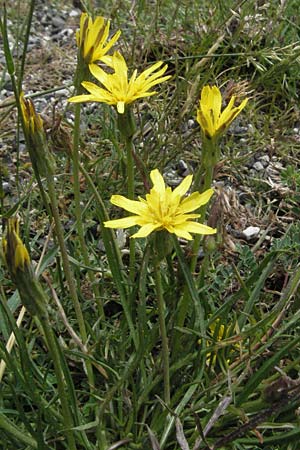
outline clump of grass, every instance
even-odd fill
[[[16,191],[10,194],[0,189],[3,243],[3,263],[0,269],[1,344],[0,445],[6,449],[166,449],[225,449],[244,450],[258,448],[297,450],[299,435],[297,412],[300,401],[299,361],[299,227],[295,222],[298,216],[298,134],[292,129],[298,126],[299,114],[294,99],[297,93],[299,61],[297,38],[298,26],[293,12],[296,2],[266,5],[262,2],[195,2],[191,4],[166,2],[111,3],[109,12],[86,5],[90,14],[110,16],[112,35],[120,28],[123,32],[115,46],[124,54],[130,75],[135,67],[139,74],[160,59],[168,65],[169,80],[155,88],[158,94],[125,105],[125,116],[113,106],[100,103],[75,106],[75,123],[69,121],[71,105],[60,111],[47,138],[31,99],[19,97],[28,75],[26,47],[36,2],[29,2],[23,26],[17,28],[24,41],[19,64],[8,45],[6,13],[0,18],[7,70],[10,75],[30,157],[23,169],[19,161],[0,170],[2,187],[13,174]],[[175,170],[181,158],[195,178],[191,190],[202,192],[213,185],[216,192],[210,205],[202,205],[200,222],[218,230],[217,234],[187,242],[158,232],[152,238],[132,239],[127,231],[115,232],[103,224],[120,217],[120,210],[108,201],[115,193],[135,200],[150,191],[150,172],[156,167],[173,183],[170,169]],[[235,94],[239,105],[245,97],[250,97],[247,106],[232,125],[224,119],[221,135],[210,133],[199,111],[199,94],[205,84],[220,86],[224,108]],[[271,179],[249,171],[251,158],[268,153]],[[89,62],[80,56],[75,88],[81,96],[80,81],[89,81]],[[261,230],[258,240],[248,242],[241,232],[249,225],[258,225]],[[13,110],[3,104],[1,120],[14,122]],[[21,217],[21,231],[14,225],[16,212]],[[36,311],[33,306],[41,294],[43,306]],[[30,270],[27,257],[20,260],[20,248],[30,256]],[[284,168],[279,174],[275,164],[280,161]],[[63,153],[53,153],[58,144]],[[28,289],[33,303],[28,302]],[[213,105],[209,114],[216,114]]]

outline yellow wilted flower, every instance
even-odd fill
[[[116,105],[119,114],[123,114],[125,110],[125,105],[129,104],[140,98],[151,96],[157,93],[156,91],[148,91],[154,86],[169,79],[172,76],[161,76],[167,71],[167,65],[164,65],[160,70],[156,70],[164,63],[160,61],[154,64],[137,76],[136,68],[128,82],[128,68],[125,59],[119,52],[115,52],[112,57],[106,56],[101,59],[115,71],[111,74],[106,72],[101,68],[94,64],[89,66],[92,75],[101,83],[104,88],[98,86],[91,82],[85,81],[80,84],[90,93],[73,97],[68,100],[71,102],[103,102],[112,105]]]
[[[106,21],[104,17],[98,16],[94,20],[86,13],[82,13],[80,20],[80,29],[76,33],[76,37],[77,45],[85,62],[88,64],[101,60],[103,56],[107,53],[120,37],[121,31],[117,31],[113,37],[107,42],[110,26],[110,21]]]
[[[3,252],[7,266],[14,275],[18,269],[24,270],[25,266],[30,264],[30,258],[28,252],[26,248],[22,242],[19,235],[19,223],[17,218],[9,218],[7,224],[7,231],[6,240],[4,237],[2,240],[2,244]]]
[[[201,206],[208,202],[213,193],[213,189],[208,189],[203,193],[195,192],[188,196],[184,197],[191,185],[192,181],[192,175],[187,176],[173,191],[170,187],[166,187],[164,180],[157,168],[149,174],[154,186],[146,196],[146,200],[140,197],[138,201],[131,200],[119,195],[113,195],[111,198],[111,203],[135,214],[135,215],[120,219],[104,222],[104,227],[115,228],[128,228],[137,225],[141,227],[139,231],[132,236],[134,238],[140,238],[145,237],[154,231],[165,230],[178,236],[189,240],[193,239],[190,233],[207,235],[216,233],[216,229],[210,227],[191,220],[201,216],[198,214],[188,214],[192,211],[196,210]]]
[[[210,87],[209,85],[203,87],[199,104],[197,111],[197,120],[201,127],[206,137],[210,139],[218,136],[224,132],[246,105],[248,101],[248,98],[244,99],[239,106],[234,106],[236,97],[232,96],[228,104],[221,113],[222,103],[222,96],[220,91],[217,86]]]

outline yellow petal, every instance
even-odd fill
[[[189,189],[191,185],[193,177],[193,175],[187,175],[183,180],[173,191],[173,196],[180,195],[178,196],[183,197]]]
[[[107,221],[103,222],[104,226],[110,228],[128,228],[138,224],[136,223],[137,217],[135,216],[129,216],[129,217],[118,219]]]
[[[148,208],[147,204],[143,203],[139,201],[132,200],[120,195],[113,195],[110,200],[111,203],[124,209],[129,212],[134,213],[138,215],[145,214],[143,213],[147,212]]]
[[[131,236],[133,238],[140,238],[147,237],[151,232],[160,227],[160,225],[159,224],[155,224],[152,223],[142,226],[138,232]]]
[[[185,213],[196,210],[197,209],[201,206],[207,204],[214,192],[215,191],[211,188],[200,194],[199,192],[195,192],[189,196],[184,199],[181,203],[179,208],[181,213]]]
[[[153,184],[153,188],[156,189],[154,190],[161,194],[164,194],[165,190],[165,183],[163,177],[158,170],[159,169],[155,169],[151,171],[150,176],[151,180]]]
[[[206,235],[216,234],[217,230],[206,225],[201,224],[197,222],[185,222],[184,224],[180,225],[179,224],[180,229],[184,229],[189,232],[194,233]]]

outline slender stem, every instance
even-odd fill
[[[127,137],[125,141],[126,148],[127,162],[127,193],[129,199],[134,199],[134,169],[133,150],[133,146],[132,137]],[[135,240],[130,238],[129,247],[130,252],[129,265],[129,279],[132,285],[134,284],[135,276]]]
[[[52,174],[48,173],[46,175],[48,189],[51,205],[55,226],[55,231],[59,244],[62,257],[62,261],[65,275],[69,288],[70,293],[73,303],[82,341],[85,343],[87,340],[87,334],[84,320],[79,300],[77,294],[74,278],[70,265],[69,261],[66,247],[64,239],[64,235],[62,225],[60,220],[56,196],[54,186],[54,182]],[[92,374],[89,374],[88,365],[90,364],[88,361],[86,362],[89,379],[90,384],[93,385],[93,378]]]
[[[82,255],[85,266],[89,266],[89,257],[87,248],[84,236],[84,231],[82,219],[82,213],[80,203],[80,189],[79,170],[80,158],[79,149],[80,127],[80,122],[81,104],[75,104],[75,115],[73,135],[73,177],[74,199],[74,209],[76,220],[76,227],[78,234],[80,245]],[[104,311],[97,286],[96,280],[93,271],[88,270],[88,275],[92,288],[93,292],[98,308],[99,315],[101,319],[104,319]]]
[[[192,249],[192,256],[190,264],[191,271],[194,272],[194,271],[196,267],[199,248],[201,242],[202,236],[200,235],[196,235],[193,242]],[[203,192],[211,187],[213,176],[214,166],[209,166],[211,167],[207,167],[204,176],[204,181],[203,186],[202,188]],[[204,222],[207,208],[207,203],[201,207],[199,212],[201,216],[199,220],[200,224]]]
[[[44,317],[39,317],[43,329],[49,350],[51,354],[52,359],[56,376],[57,384],[58,391],[62,409],[62,413],[65,425],[65,431],[68,441],[68,448],[71,450],[75,450],[77,449],[72,429],[74,426],[71,413],[69,406],[68,398],[66,394],[66,389],[63,372],[61,366],[60,360],[60,356],[57,348],[57,344],[54,338],[53,331],[50,325],[49,317],[42,316]]]
[[[80,166],[80,170],[83,174],[87,182],[95,197],[98,208],[97,209],[99,216],[103,240],[108,260],[114,281],[119,293],[122,305],[128,325],[130,330],[130,334],[134,342],[136,350],[138,347],[138,340],[132,317],[128,299],[127,280],[124,276],[124,270],[119,248],[118,248],[114,234],[112,230],[104,227],[103,222],[109,219],[101,196],[89,174],[81,164]]]
[[[165,317],[165,306],[164,302],[162,284],[161,279],[160,264],[159,260],[156,254],[155,254],[153,259],[156,292],[157,294],[158,310],[160,331],[162,343],[162,360],[163,364],[164,386],[164,399],[166,404],[170,405],[170,381],[169,358],[169,354],[168,339],[166,330]]]
[[[24,70],[27,53],[27,50],[29,39],[31,27],[34,9],[35,7],[35,0],[31,0],[27,19],[27,23],[25,35],[24,37],[23,48],[22,56],[21,60],[21,64],[18,75],[18,87],[19,93],[21,90],[24,73]]]
[[[38,449],[38,445],[37,441],[30,436],[27,435],[22,432],[19,427],[16,427],[15,424],[7,419],[4,414],[0,413],[0,429],[5,431],[13,436],[18,441],[30,446],[30,448],[37,449]]]
[[[215,140],[204,139],[203,140],[203,159],[195,178],[196,182],[193,187],[193,191],[201,190],[203,192],[211,187],[215,164],[217,163],[219,154],[218,142]],[[190,305],[190,295],[188,290],[186,287],[185,289],[178,306],[178,311],[176,323],[176,328],[182,328]],[[191,255],[190,268],[192,274],[194,272],[196,267],[199,249],[202,237],[201,235],[196,235],[193,242],[191,251],[192,257]],[[175,356],[178,351],[180,332],[175,331],[173,347]],[[203,223],[205,219],[207,207],[207,203],[200,208],[200,216],[199,222]],[[205,171],[203,175],[203,170]],[[203,181],[200,179],[203,178]]]

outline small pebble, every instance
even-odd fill
[[[188,127],[188,129],[192,129],[197,127],[198,126],[199,126],[197,122],[193,119],[189,119],[187,123]]]
[[[269,165],[270,161],[270,157],[268,155],[264,155],[260,157],[259,160],[264,167],[267,167]]]
[[[185,173],[188,169],[188,167],[185,161],[181,159],[180,159],[178,163],[178,171],[179,175],[184,176]]]
[[[69,13],[69,17],[76,17],[80,15],[80,11],[76,10],[71,10]]]
[[[11,187],[9,183],[5,181],[2,184],[2,186],[4,194],[7,194],[11,192]]]
[[[247,239],[245,240],[250,240],[257,237],[259,235],[260,229],[259,227],[250,226],[243,230],[242,233],[243,237]]]
[[[263,164],[259,161],[257,161],[257,162],[253,164],[253,168],[257,171],[262,171],[264,168]]]

